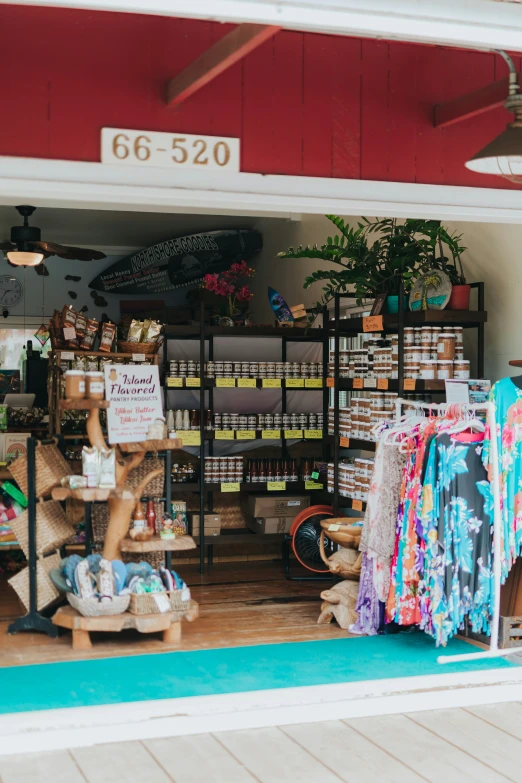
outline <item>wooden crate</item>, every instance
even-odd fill
[[[499,648],[508,648],[520,646],[522,652],[522,616],[500,616]]]

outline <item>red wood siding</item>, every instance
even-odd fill
[[[509,116],[502,108],[442,130],[432,126],[432,104],[458,96],[508,74],[506,67],[494,54],[443,48],[283,31],[188,100],[178,109],[167,108],[163,97],[167,81],[232,28],[215,23],[148,16],[1,5],[0,10],[2,37],[0,155],[99,161],[101,126],[236,136],[242,138],[242,171],[283,174],[507,188],[515,186],[498,178],[477,175],[464,169],[464,160],[502,130]]]

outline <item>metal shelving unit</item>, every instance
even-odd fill
[[[169,365],[168,346],[170,340],[199,340],[199,355],[200,367],[204,368],[206,348],[208,342],[208,360],[214,360],[214,337],[238,337],[250,339],[281,339],[281,361],[286,361],[288,342],[313,342],[322,344],[323,368],[323,428],[327,425],[329,390],[326,386],[324,376],[327,371],[329,350],[329,336],[327,328],[284,328],[277,326],[230,327],[213,326],[205,323],[205,309],[201,302],[199,323],[188,325],[169,325],[165,327],[164,373],[165,379],[165,409],[171,408],[168,395],[174,395],[176,391],[189,390],[199,393],[200,411],[200,444],[198,448],[200,475],[205,476],[205,445],[209,446],[209,456],[213,456],[215,434],[205,430],[205,395],[208,394],[208,408],[214,411],[214,391],[216,387],[216,379],[204,379],[201,386],[169,386],[167,378]],[[199,536],[200,558],[200,572],[205,573],[205,545],[209,546],[209,560],[212,561],[212,547],[218,537],[204,536],[204,515],[212,512],[213,493],[220,490],[220,484],[190,483],[171,484],[171,492],[176,493],[190,491],[199,492],[200,531]],[[284,541],[285,534],[261,535],[246,531],[223,534],[223,541],[232,543],[274,540]],[[281,385],[281,413],[287,412],[287,391],[321,391],[321,389],[293,388],[287,387],[283,379]],[[288,456],[287,445],[285,438],[274,440],[262,439],[261,432],[256,432],[256,441],[264,440],[271,445],[279,444],[284,458]],[[257,492],[268,492],[262,483],[250,484],[244,481],[240,488],[240,493]],[[274,492],[276,496],[304,490],[304,482],[290,482],[284,492]],[[322,437],[323,459],[328,460],[329,444]],[[326,492],[314,490],[314,494],[324,499]],[[328,318],[326,307],[323,312],[323,324]],[[258,381],[255,388],[262,389],[262,382]]]

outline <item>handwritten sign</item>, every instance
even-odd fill
[[[284,491],[286,488],[286,482],[284,481],[274,481],[270,482],[267,482],[266,487],[268,491]]]
[[[236,439],[239,440],[247,440],[256,439],[256,431],[254,430],[237,430],[236,433]]]
[[[363,507],[363,504],[361,500],[354,499],[352,503],[352,508],[355,510],[362,511]]]
[[[262,433],[262,439],[279,439],[281,436],[281,431],[279,430],[263,430]]]
[[[234,431],[232,430],[215,430],[214,436],[216,440],[234,440]]]
[[[146,360],[146,355],[143,353],[133,353],[132,356],[132,361],[137,362],[142,362]]]
[[[201,444],[200,431],[187,431],[179,432],[178,430],[178,435],[181,439],[184,446],[198,446]]]
[[[381,332],[384,328],[382,315],[377,315],[375,316],[369,316],[363,317],[363,332]]]
[[[232,378],[216,378],[215,384],[217,388],[230,388],[236,386],[236,379]]]
[[[60,356],[61,360],[66,361],[74,361],[75,355],[74,351],[61,351]]]
[[[306,481],[305,482],[305,490],[321,490],[323,489],[323,485],[322,483],[318,483],[312,480],[308,480]]]
[[[132,365],[106,364],[104,368],[106,397],[111,402],[107,414],[108,439],[110,444],[139,442],[147,439],[149,426],[164,415],[158,367],[150,365]]]
[[[281,379],[279,378],[275,378],[269,379],[267,378],[262,380],[262,387],[265,388],[280,388],[281,386]]]
[[[183,379],[180,377],[168,377],[167,380],[167,388],[181,388],[183,385]]]
[[[387,390],[389,387],[389,382],[388,378],[379,378],[377,381],[377,389],[382,390]]]
[[[416,380],[414,379],[405,379],[404,382],[404,390],[409,391],[415,391],[416,387]]]
[[[254,378],[241,378],[237,379],[237,386],[240,388],[256,388],[257,386],[257,380]]]
[[[201,381],[200,378],[186,378],[186,386],[187,388],[194,387],[198,387],[199,389]]]
[[[323,386],[323,382],[322,378],[312,378],[308,379],[305,379],[305,388],[310,388],[321,389]]]
[[[342,436],[341,438],[340,436],[340,447],[344,448],[348,448],[350,444],[350,439],[347,437]]]
[[[224,492],[239,492],[240,490],[240,483],[238,482],[222,482],[221,485],[221,491]]]
[[[304,438],[307,439],[321,439],[323,435],[322,430],[317,430],[313,429],[315,430],[304,430]]]
[[[301,430],[285,430],[284,433],[284,438],[287,439],[301,439],[303,436],[303,431]]]
[[[377,386],[377,379],[375,378],[364,378],[364,388],[371,388],[375,389]]]
[[[288,388],[303,388],[304,386],[304,379],[291,379],[287,378],[285,381],[285,386]]]
[[[353,381],[353,389],[363,389],[364,385],[364,379],[362,378],[354,378]]]

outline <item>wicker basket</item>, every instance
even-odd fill
[[[61,559],[59,555],[55,554],[45,558],[40,558],[37,563],[37,610],[40,611],[59,598],[60,594],[53,584],[48,575],[50,569],[59,567]],[[9,580],[9,583],[17,593],[26,610],[29,610],[29,568],[27,567],[21,571]]]
[[[165,464],[164,460],[153,457],[146,457],[139,466],[130,471],[127,480],[127,485],[135,489],[148,474],[159,468],[163,470],[162,474],[155,477],[143,488],[143,496],[156,497],[164,497],[164,487],[165,477],[164,472]]]
[[[129,612],[136,615],[152,614],[159,613],[160,611],[154,598],[154,594],[147,593],[145,594],[136,594],[132,593],[130,599]],[[190,600],[182,601],[182,589],[163,593],[161,595],[167,595],[170,601],[171,607],[173,611],[183,612],[189,609],[190,604]]]
[[[66,520],[64,512],[60,504],[54,500],[36,504],[36,550],[38,554],[54,551],[61,546],[73,536],[73,530]],[[9,522],[20,546],[27,558],[29,555],[29,532],[28,528],[29,520],[28,510]]]
[[[152,355],[157,353],[161,345],[162,341],[159,340],[154,343],[140,343],[123,341],[117,340],[118,350],[121,353],[136,354],[143,353],[141,354]]]
[[[95,617],[119,615],[127,611],[131,597],[129,594],[121,596],[114,596],[112,601],[101,603],[97,598],[89,599],[83,599],[72,593],[66,593],[67,599],[70,605],[81,614],[86,617]]]
[[[35,453],[36,494],[38,498],[49,494],[51,489],[59,484],[62,478],[69,474],[69,466],[61,453],[55,445],[37,445]],[[22,455],[9,465],[9,469],[24,495],[27,497],[28,493],[27,468],[27,455]]]

